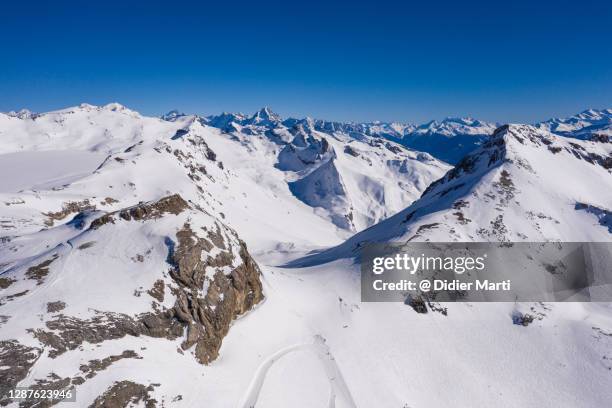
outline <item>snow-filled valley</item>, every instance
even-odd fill
[[[40,114],[25,111],[0,114],[0,368],[0,405],[19,406],[5,396],[14,387],[76,390],[76,406],[259,407],[604,407],[612,404],[612,303],[450,303],[422,314],[402,303],[361,303],[358,250],[364,243],[409,241],[470,242],[612,241],[612,110],[588,110],[576,116],[529,125],[496,125],[472,119],[448,119],[423,125],[391,123],[342,123],[311,119],[283,119],[266,107],[252,115],[226,113],[207,117],[172,112],[160,118],[144,116],[121,105],[86,105]],[[513,324],[516,312],[536,316],[530,325]]]

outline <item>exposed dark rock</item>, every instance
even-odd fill
[[[152,385],[146,386],[127,380],[116,382],[112,387],[110,387],[101,395],[96,398],[90,408],[122,408],[130,406],[143,406],[147,408],[155,408],[158,402],[149,395],[154,389]]]
[[[0,289],[5,289],[12,285],[16,281],[13,279],[12,278],[0,277]]]
[[[465,225],[472,221],[471,220],[471,219],[465,217],[463,213],[464,212],[459,211],[452,214],[457,217],[457,219],[460,224]]]
[[[405,299],[404,303],[407,305],[412,307],[415,312],[422,314],[426,314],[428,311],[426,303],[421,296],[412,297],[414,296],[409,296]]]
[[[30,347],[21,344],[15,340],[5,340],[0,342],[0,406],[8,405],[7,392],[16,387],[18,383],[26,377],[30,369],[41,355],[41,349]]]
[[[500,205],[505,206],[515,195],[516,189],[508,171],[504,169],[501,173],[500,177],[498,181],[493,183],[493,185],[497,190],[501,197]]]
[[[0,305],[2,305],[9,301],[11,301],[17,298],[25,295],[30,291],[26,290],[25,290],[20,292],[5,296],[0,300]]]
[[[148,294],[160,302],[160,303],[164,301],[165,293],[165,285],[163,280],[159,279],[154,283],[153,288],[147,291]]]
[[[490,222],[492,229],[492,233],[496,236],[499,241],[507,241],[507,239],[505,235],[508,231],[503,221],[503,215],[499,214],[494,220]]]
[[[424,224],[419,227],[417,231],[417,234],[419,234],[427,230],[433,229],[438,227],[439,223],[433,223],[429,224]]]
[[[187,326],[187,335],[181,347],[186,350],[195,345],[195,354],[199,362],[206,364],[218,357],[218,351],[233,319],[249,310],[263,298],[259,269],[249,254],[244,243],[240,241],[240,251],[237,255],[230,250],[229,242],[219,242],[225,239],[218,226],[213,236],[218,245],[213,245],[209,239],[198,237],[187,224],[177,232],[178,243],[167,242],[169,250],[168,260],[173,267],[169,274],[178,286],[172,290],[177,299],[174,308],[167,310],[155,311],[134,317],[117,313],[99,312],[91,319],[82,319],[61,315],[54,319],[46,322],[47,329],[39,329],[31,331],[38,340],[50,349],[49,356],[53,358],[69,350],[75,349],[85,342],[94,344],[127,336],[148,336],[175,339],[183,335],[183,327]],[[164,280],[158,280],[149,294],[161,302],[163,298]],[[207,268],[217,268],[212,279],[207,285],[208,289],[204,294]],[[220,269],[234,264],[237,256],[242,262],[227,275]],[[215,248],[223,249],[214,257],[205,255]]]
[[[612,331],[605,331],[604,329],[597,327],[592,327],[592,329],[598,333],[598,334],[603,336],[612,337]]]
[[[96,359],[80,366],[81,375],[77,375],[71,378],[67,377],[63,378],[52,372],[44,379],[35,379],[35,384],[29,387],[30,390],[74,390],[75,386],[81,385],[88,380],[93,378],[100,372],[106,369],[114,363],[120,360],[128,358],[134,358],[138,359],[142,358],[138,354],[131,350],[127,350],[119,355],[112,355],[100,360]],[[55,400],[49,399],[43,400],[28,400],[20,402],[20,408],[43,408],[50,407],[62,402],[60,399]]]
[[[407,214],[405,218],[402,222],[402,223],[406,223],[412,220],[416,213],[416,210],[414,210]]]
[[[95,243],[95,241],[91,241],[82,244],[77,247],[77,249],[82,250],[92,247]]]
[[[402,152],[402,150],[399,146],[391,144],[392,143],[385,143],[384,145],[387,149],[393,153],[398,154]]]
[[[107,197],[99,204],[104,205],[110,205],[119,202],[119,201],[111,197]]]
[[[502,170],[500,178],[499,183],[502,187],[510,189],[514,187],[514,185],[510,177],[510,175],[506,169]]]
[[[49,274],[49,267],[53,261],[57,259],[58,255],[56,254],[51,258],[46,260],[40,264],[30,267],[27,271],[25,275],[28,279],[37,280],[37,285],[41,285],[44,281],[45,277]]]
[[[130,146],[124,150],[124,153],[128,153],[134,150],[138,145],[142,145],[144,141],[142,140],[137,143]]]
[[[177,299],[174,309],[176,317],[187,326],[187,336],[181,347],[185,350],[195,345],[195,356],[202,364],[207,364],[217,358],[219,349],[233,319],[249,310],[263,299],[259,268],[248,253],[246,246],[242,241],[239,255],[242,263],[228,275],[220,271],[216,272],[203,297],[199,294],[204,285],[207,267],[217,267],[231,265],[235,255],[228,251],[222,251],[216,258],[208,257],[206,262],[201,262],[203,252],[209,252],[212,248],[210,241],[196,236],[189,226],[185,225],[177,234],[178,242],[175,248],[169,247],[169,260],[174,267],[170,275],[180,286],[175,292]]]
[[[215,224],[216,228],[217,229],[213,232],[214,231],[209,231],[207,232],[207,236],[213,244],[217,247],[221,249],[226,249],[225,242],[225,240],[221,232],[221,229],[218,224]]]
[[[112,355],[103,359],[99,360],[100,359],[91,360],[86,364],[81,365],[80,369],[86,379],[90,379],[96,376],[98,372],[103,371],[117,361],[130,358],[135,359],[142,359],[137,353],[132,350],[127,350],[118,355]]]
[[[359,153],[350,146],[348,145],[347,144],[344,148],[344,153],[348,154],[354,157],[359,157]]]
[[[210,147],[206,146],[206,158],[211,161],[216,161],[216,153],[209,148]]]
[[[225,229],[215,223],[214,228],[204,229],[206,237],[198,236],[187,223],[176,233],[177,243],[168,236],[165,241],[168,248],[168,261],[172,267],[169,273],[174,285],[170,285],[162,279],[158,279],[147,293],[161,303],[165,297],[165,287],[169,286],[177,301],[170,310],[154,302],[152,312],[134,316],[118,313],[97,311],[93,317],[86,319],[59,314],[45,323],[46,327],[30,331],[42,344],[49,348],[48,354],[52,359],[85,343],[94,344],[127,336],[149,336],[173,340],[185,336],[181,347],[184,351],[195,346],[195,356],[200,363],[207,364],[217,358],[219,349],[232,321],[238,316],[246,312],[263,299],[259,268],[250,256],[244,243],[238,239],[235,233]],[[191,207],[177,194],[152,202],[144,203],[122,210],[106,214],[92,222],[91,229],[120,220],[133,221],[156,219],[166,214],[178,214]],[[29,277],[41,281],[48,272],[48,267],[54,258],[28,270]],[[54,302],[48,305],[49,311],[58,312],[62,305]],[[239,244],[238,248],[229,241],[232,234]],[[214,257],[209,253],[217,248]]]
[[[54,313],[62,310],[65,309],[66,305],[64,302],[60,301],[54,301],[56,302],[51,302],[47,303],[47,312],[50,313]]]
[[[178,129],[175,134],[170,138],[173,140],[175,140],[180,138],[188,134],[190,130],[186,129]]]
[[[461,209],[469,206],[469,202],[464,200],[459,200],[454,203],[453,204],[453,209],[461,210],[459,209]]]
[[[591,141],[601,143],[608,143],[612,141],[612,139],[610,136],[602,134],[593,134],[590,139]]]
[[[74,350],[85,342],[96,344],[108,340],[118,339],[127,335],[134,336],[146,335],[153,337],[163,337],[174,340],[183,334],[183,327],[173,316],[172,311],[166,311],[159,314],[147,313],[134,318],[124,314],[105,312],[98,312],[92,319],[82,319],[61,315],[54,319],[46,322],[47,329],[29,330],[42,344],[50,348],[49,355],[53,359],[69,350]]]
[[[71,389],[74,393],[74,387],[71,386],[71,378],[67,377],[63,378],[52,372],[44,379],[36,379],[34,384],[27,389],[32,390],[56,390],[61,391]],[[47,408],[56,405],[61,402],[61,399],[30,399],[20,402],[19,407],[22,408]]]
[[[188,204],[179,194],[175,194],[163,198],[155,202],[141,203],[135,206],[118,211],[106,214],[92,221],[90,228],[96,229],[108,223],[114,223],[117,216],[122,219],[128,221],[138,221],[159,218],[167,213],[177,215],[189,208]]]
[[[56,212],[52,212],[42,213],[49,218],[45,221],[45,225],[49,227],[53,226],[55,221],[61,220],[68,216],[69,214],[73,213],[77,213],[88,210],[95,210],[95,205],[92,205],[88,199],[76,202],[67,202],[62,205],[62,210]]]

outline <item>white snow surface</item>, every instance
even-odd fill
[[[501,129],[454,169],[424,153],[408,150],[391,141],[361,133],[357,135],[339,129],[324,131],[305,122],[288,123],[266,108],[253,116],[226,114],[224,126],[178,112],[163,119],[145,117],[116,103],[102,107],[87,105],[44,114],[0,114],[0,161],[3,171],[17,170],[14,177],[0,180],[0,276],[16,280],[0,292],[0,340],[15,339],[28,346],[43,347],[27,330],[41,328],[57,313],[47,312],[47,302],[65,301],[64,315],[88,319],[96,310],[134,315],[151,309],[151,299],[145,291],[169,270],[167,242],[187,220],[196,228],[221,225],[228,238],[236,231],[260,265],[266,300],[234,322],[222,345],[219,358],[207,367],[198,363],[190,352],[177,353],[181,341],[131,336],[83,346],[52,359],[46,349],[19,386],[28,386],[52,373],[62,377],[75,376],[82,364],[133,349],[142,359],[120,359],[77,388],[78,406],[87,406],[116,381],[129,380],[153,387],[152,395],[160,406],[205,407],[606,407],[612,400],[612,309],[610,304],[534,303],[447,304],[448,317],[438,313],[418,314],[402,303],[360,303],[360,280],[355,248],[360,242],[408,240],[455,241],[610,241],[611,231],[604,215],[612,209],[612,174],[596,157],[610,158],[612,144],[567,139],[530,126],[514,125]],[[101,214],[177,193],[200,209],[143,223],[121,221],[93,231],[77,227],[80,220],[86,225]],[[86,201],[97,208],[85,211],[81,220],[74,211],[50,224],[49,213],[60,212],[66,203]],[[42,284],[23,278],[29,267],[56,255]],[[527,327],[512,324],[512,315],[518,310],[541,314],[542,318]],[[163,303],[170,308],[175,299],[170,294]]]

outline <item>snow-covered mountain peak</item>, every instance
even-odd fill
[[[22,118],[0,115],[0,164],[5,176],[0,184],[0,333],[0,388],[59,389],[69,385],[78,391],[79,406],[193,406],[323,406],[352,407],[449,406],[466,391],[486,390],[471,406],[557,406],[577,401],[588,407],[608,406],[610,305],[529,304],[448,304],[438,313],[418,314],[402,303],[360,303],[359,265],[344,260],[310,269],[293,270],[271,266],[343,242],[351,232],[361,231],[343,244],[295,263],[305,265],[354,257],[363,243],[379,241],[610,241],[612,226],[612,145],[605,137],[583,141],[561,137],[534,126],[503,125],[481,139],[470,135],[438,136],[455,144],[472,143],[477,149],[458,159],[454,169],[426,153],[408,149],[400,142],[414,130],[410,125],[376,122],[357,124],[296,119],[249,125],[250,116],[227,113],[213,117],[170,115],[165,119],[128,114],[119,108],[88,105]],[[542,376],[571,393],[524,393]],[[511,324],[520,309],[537,316],[529,328]],[[452,373],[451,392],[439,394],[440,372]],[[466,119],[445,121],[454,126],[481,126]],[[279,391],[297,397],[270,404]],[[584,380],[596,385],[583,388],[574,373],[588,373]],[[417,377],[402,367],[423,366]],[[308,393],[321,398],[313,403],[302,402]],[[441,354],[432,366],[431,352]]]
[[[123,105],[116,102],[112,102],[107,104],[103,106],[103,110],[104,109],[117,112],[126,111],[134,112]]]
[[[288,187],[295,197],[330,219],[336,226],[353,231],[362,229],[392,214],[417,197],[429,183],[442,175],[449,166],[427,155],[415,152],[389,140],[377,132],[396,132],[385,124],[349,124],[316,120],[311,118],[283,120],[268,108],[263,108],[249,118],[234,114],[224,114],[207,118],[202,123],[215,127],[228,134],[255,154],[266,152],[275,158],[274,167],[285,174]],[[399,139],[403,134],[396,134]]]
[[[27,109],[22,109],[18,111],[11,111],[5,114],[8,116],[17,118],[22,119],[31,119],[36,114]]]
[[[186,114],[181,112],[180,111],[175,109],[170,111],[165,114],[161,115],[160,119],[168,121],[172,121],[178,118],[186,116]]]
[[[466,118],[447,117],[441,121],[433,120],[418,127],[414,133],[419,134],[436,134],[451,137],[459,135],[489,135],[497,126],[497,124],[478,121],[468,117]]]
[[[565,118],[557,118],[542,122],[536,125],[538,127],[560,135],[580,139],[588,139],[594,136],[612,136],[612,109],[588,109],[578,114]]]
[[[264,126],[269,126],[277,124],[282,121],[281,117],[270,109],[269,107],[265,106],[258,111],[248,120],[248,124]]]
[[[612,189],[601,189],[601,185],[612,185],[612,143],[597,141],[582,141],[561,137],[534,126],[513,124],[499,127],[477,150],[466,156],[440,179],[432,183],[412,205],[386,220],[356,235],[340,246],[295,262],[295,265],[311,265],[359,255],[355,251],[367,242],[410,241],[532,241],[610,241],[612,237],[606,214],[612,214]]]
[[[595,109],[591,108],[586,110],[575,116],[582,119],[595,120],[607,119],[612,113],[611,109]]]

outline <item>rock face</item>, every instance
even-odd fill
[[[150,396],[150,392],[155,388],[151,385],[147,386],[130,381],[122,381],[116,383],[97,398],[91,406],[91,408],[117,408],[129,406],[138,405],[148,408],[153,408],[157,406],[157,401]]]
[[[241,240],[238,254],[233,253],[230,247],[226,252],[226,245],[220,232],[209,233],[209,239],[198,237],[187,224],[177,233],[178,243],[176,249],[171,251],[169,258],[173,266],[170,275],[178,284],[175,294],[177,299],[174,311],[176,318],[187,326],[187,336],[182,345],[182,349],[188,349],[195,345],[195,355],[200,362],[206,364],[217,358],[219,349],[233,319],[249,310],[263,299],[259,268],[249,254],[245,244]],[[207,267],[222,268],[231,266],[237,256],[242,263],[228,274],[217,271],[213,276],[207,292],[203,296],[199,293],[205,282]],[[224,250],[215,257],[207,255],[214,246],[215,241]]]
[[[94,344],[127,336],[146,336],[166,338],[172,340],[183,336],[183,328],[187,328],[185,338],[181,346],[186,351],[195,345],[195,355],[199,362],[207,364],[217,358],[219,349],[233,319],[246,312],[263,299],[259,268],[249,254],[245,243],[237,238],[233,231],[225,230],[215,221],[214,228],[206,231],[205,237],[198,236],[187,222],[176,232],[177,242],[167,237],[166,244],[168,249],[167,262],[172,266],[168,274],[172,278],[170,289],[176,300],[172,308],[159,308],[133,317],[126,313],[97,312],[93,318],[85,319],[61,315],[46,322],[46,328],[30,331],[40,342],[50,348],[49,356],[53,358],[80,346],[85,342]],[[175,194],[153,202],[143,203],[98,217],[91,222],[90,228],[92,232],[104,227],[113,228],[115,223],[156,220],[167,214],[176,216],[190,209],[188,204],[180,195]],[[48,260],[27,270],[26,277],[32,278],[33,271],[45,270],[35,276],[39,285],[43,283],[52,262]],[[157,279],[148,294],[161,304],[164,300],[164,279]],[[229,242],[228,234],[232,234],[238,245]],[[61,310],[52,306],[51,311]]]
[[[41,349],[26,346],[13,339],[9,341],[0,341],[0,405],[5,405],[9,403],[5,398],[8,391],[15,388],[19,382],[26,377],[30,369],[40,357]]]
[[[144,203],[125,209],[107,214],[94,220],[89,227],[95,229],[110,222],[114,224],[116,216],[127,221],[140,221],[159,218],[165,214],[170,214],[177,215],[190,207],[187,203],[178,193],[164,198],[152,203]]]
[[[56,227],[70,238],[16,264],[3,274],[3,298],[9,306],[18,297],[23,308],[43,301],[42,310],[47,313],[24,330],[12,316],[16,309],[1,309],[8,313],[3,323],[13,338],[0,341],[0,389],[1,393],[20,384],[40,359],[55,359],[68,353],[86,353],[87,346],[127,341],[139,354],[129,349],[122,354],[111,353],[89,357],[90,365],[75,368],[75,374],[63,377],[50,373],[27,386],[33,389],[49,387],[57,389],[76,388],[123,359],[146,359],[141,345],[147,337],[177,343],[180,355],[189,350],[198,363],[209,364],[219,356],[219,349],[234,319],[250,310],[264,298],[260,277],[260,269],[250,255],[245,244],[234,231],[195,205],[191,205],[177,193],[153,201],[145,202],[104,214],[87,210],[63,226]],[[148,395],[154,387],[130,381],[118,381],[93,402],[93,406],[111,407],[134,403],[156,406],[156,401]],[[32,296],[36,288],[43,290],[46,297]],[[68,290],[66,285],[78,285],[78,291]],[[36,347],[25,346],[34,342],[40,345]],[[106,254],[101,257],[91,258],[95,254]]]

